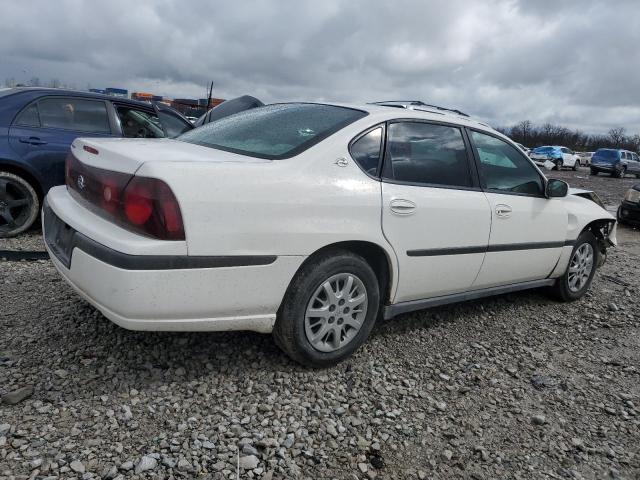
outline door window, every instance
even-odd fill
[[[36,103],[32,103],[20,113],[16,119],[15,124],[21,126],[40,127],[40,122]]]
[[[504,141],[494,137],[474,131],[472,130],[471,135],[480,160],[480,170],[487,189],[500,191],[504,192],[542,196],[544,191],[542,178],[527,158],[514,147]]]
[[[352,144],[350,148],[350,154],[362,169],[370,175],[376,175],[379,163],[382,138],[382,128],[380,127],[369,132],[361,137]]]
[[[639,158],[637,154],[635,153],[632,154],[632,159],[635,161],[639,161]]]
[[[166,132],[168,137],[172,138],[176,137],[181,134],[192,129],[192,126],[181,119],[175,115],[164,111],[159,111],[158,115]]]
[[[97,133],[110,133],[110,129],[106,107],[104,102],[74,98],[44,98],[38,102],[38,110],[41,127],[57,128],[77,131]]]
[[[419,122],[399,122],[390,124],[388,131],[388,145],[387,150],[388,164],[385,168],[385,177],[403,182],[430,185],[438,185],[456,187],[472,187],[472,182],[466,148],[460,129],[455,127]]]
[[[165,136],[161,123],[157,115],[148,111],[140,109],[123,106],[117,106],[116,108],[121,124],[123,136],[129,138],[161,138]]]

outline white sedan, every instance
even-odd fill
[[[51,189],[43,205],[44,240],[56,268],[74,289],[116,324],[132,330],[199,331],[248,330],[273,334],[277,343],[292,358],[307,365],[326,366],[346,358],[364,342],[377,319],[444,304],[537,287],[550,287],[564,302],[584,296],[608,246],[615,244],[615,219],[595,202],[567,192],[567,183],[548,179],[507,137],[457,111],[431,107],[368,105],[361,106],[296,103],[266,106],[240,113],[186,133],[176,140],[114,139],[76,139],[67,162],[67,185]]]
[[[574,152],[566,147],[558,146],[544,146],[542,147],[538,147],[532,150],[529,155],[534,162],[539,165],[545,165],[546,162],[552,162],[554,170],[560,170],[564,167],[569,167],[576,171],[581,164],[579,156]]]

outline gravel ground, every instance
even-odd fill
[[[308,370],[288,360],[267,336],[250,333],[139,333],[119,329],[78,297],[61,280],[49,262],[0,262],[0,415],[0,478],[235,478],[239,458],[241,478],[379,478],[490,479],[501,478],[640,478],[640,288],[637,281],[640,263],[640,231],[620,227],[620,248],[613,249],[585,299],[569,304],[556,303],[537,290],[405,315],[379,325],[366,345],[350,361],[326,370]],[[619,179],[589,177],[582,172],[552,172],[575,186],[594,188],[612,206],[625,194]]]

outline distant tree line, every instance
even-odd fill
[[[496,129],[519,143],[531,148],[547,145],[555,145],[564,146],[576,151],[594,151],[600,148],[617,148],[630,150],[636,152],[640,151],[640,134],[628,135],[624,127],[618,127],[610,129],[607,134],[594,135],[585,133],[579,130],[574,130],[561,126],[548,123],[536,125],[526,119],[510,127],[500,127]]]
[[[38,87],[59,88],[65,88],[76,89],[75,84],[69,84],[62,82],[57,78],[53,78],[45,82],[41,82],[40,78],[34,75],[29,81],[23,82],[18,82],[15,78],[11,77],[5,78],[4,86],[10,88],[24,86]]]

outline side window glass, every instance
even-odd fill
[[[390,172],[386,172],[393,179],[404,182],[457,187],[471,187],[472,183],[467,153],[460,128],[419,122],[399,122],[390,124],[388,131],[388,156],[390,164]]]
[[[106,107],[104,102],[74,98],[46,98],[38,101],[38,109],[41,127],[57,128],[77,131],[97,133],[110,133],[110,130]]]
[[[160,111],[158,114],[167,133],[168,137],[172,138],[176,137],[181,134],[192,129],[193,128],[178,117],[170,113]]]
[[[14,123],[21,126],[25,126],[40,127],[40,122],[36,103],[32,103],[19,114]]]
[[[638,155],[634,153],[633,156],[633,160],[635,161],[639,161],[639,159]]]
[[[370,175],[376,175],[379,163],[382,138],[382,127],[373,130],[364,135],[351,145],[350,152],[351,155],[361,168]]]
[[[482,176],[488,189],[539,196],[543,194],[543,185],[542,178],[530,162],[516,148],[501,140],[491,136],[474,131],[472,131],[471,135],[479,156]]]
[[[124,138],[161,138],[165,136],[158,116],[154,113],[139,109],[123,106],[116,106],[118,116],[120,120]]]

